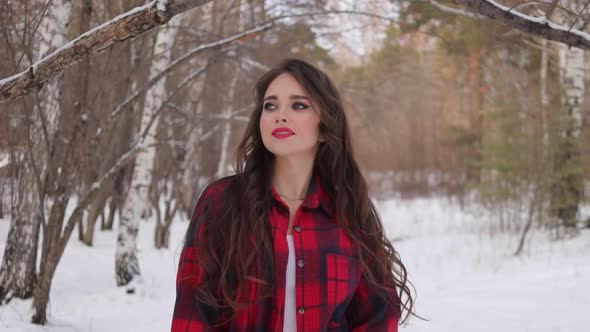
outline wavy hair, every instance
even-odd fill
[[[325,140],[318,148],[314,163],[315,171],[319,173],[322,183],[335,205],[339,225],[352,240],[361,260],[363,273],[369,283],[391,294],[398,294],[388,299],[408,313],[402,323],[413,313],[414,300],[411,294],[406,269],[390,241],[385,235],[379,214],[369,196],[367,183],[353,156],[351,138],[341,97],[331,80],[323,71],[300,59],[285,59],[260,77],[253,90],[255,106],[243,137],[235,152],[235,175],[221,179],[215,182],[225,181],[224,204],[215,215],[215,223],[207,223],[206,235],[199,239],[199,230],[186,236],[193,236],[199,252],[199,263],[206,272],[205,281],[198,287],[197,294],[199,300],[229,314],[230,320],[238,309],[249,304],[241,300],[241,294],[247,294],[248,281],[256,283],[267,292],[260,292],[262,299],[272,295],[275,287],[274,279],[273,244],[270,225],[268,221],[272,195],[270,179],[271,167],[274,156],[263,144],[259,124],[263,108],[264,95],[271,82],[282,73],[288,73],[296,79],[320,109],[320,134]],[[200,218],[197,228],[206,218]]]

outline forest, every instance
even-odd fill
[[[475,289],[497,282],[497,292],[510,292],[510,302],[486,301],[485,295],[466,294],[456,300],[468,313],[472,301],[489,310],[507,310],[505,330],[576,331],[590,322],[583,311],[590,303],[590,201],[589,62],[585,52],[590,46],[590,0],[517,1],[513,0],[152,0],[6,0],[0,2],[0,325],[2,331],[138,330],[133,320],[157,317],[139,325],[144,331],[168,330],[174,298],[174,276],[182,240],[197,199],[208,183],[235,172],[234,154],[254,107],[252,91],[258,77],[284,58],[301,58],[329,73],[343,97],[353,139],[354,150],[393,244],[398,243],[418,295],[417,312],[432,322],[413,317],[403,331],[492,331],[492,317],[474,317],[461,324],[449,318],[459,314],[437,304],[440,289],[458,287],[464,275],[478,275],[480,284],[466,277]],[[518,293],[519,288],[502,289],[512,280],[527,280],[546,272],[552,276],[528,293]],[[568,312],[551,326],[531,322],[540,315],[556,315],[555,309]],[[542,293],[563,282],[571,287],[552,293]],[[548,300],[553,304],[537,311],[535,303]],[[458,253],[446,266],[439,260]],[[131,316],[120,318],[122,310]]]

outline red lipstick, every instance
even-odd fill
[[[281,128],[277,128],[272,131],[272,135],[276,138],[281,139],[289,137],[293,135],[295,135],[294,134],[293,130],[287,127],[279,127]]]

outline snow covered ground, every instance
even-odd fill
[[[541,232],[532,232],[523,257],[511,256],[517,244],[516,236],[498,235],[490,236],[485,227],[485,217],[476,217],[464,213],[455,205],[440,199],[418,199],[411,201],[390,200],[378,204],[388,234],[395,239],[394,243],[407,267],[417,291],[417,313],[431,321],[425,322],[413,317],[400,331],[415,332],[427,331],[446,332],[500,331],[505,332],[548,331],[583,332],[590,331],[590,231],[584,230],[581,235],[573,239],[554,242]],[[181,248],[182,237],[188,224],[182,215],[173,224],[170,250],[154,250],[153,245],[153,221],[142,222],[140,229],[140,263],[144,278],[142,291],[132,297],[115,286],[114,267],[115,235],[111,232],[96,232],[95,248],[89,248],[72,238],[59,265],[52,287],[48,326],[41,327],[30,324],[31,300],[15,300],[0,309],[0,331],[50,331],[169,331],[174,300],[176,265]],[[0,220],[0,256],[3,252],[8,228],[8,220]]]

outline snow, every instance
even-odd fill
[[[517,235],[499,234],[487,225],[490,217],[483,213],[478,215],[466,214],[455,204],[440,198],[410,200],[395,199],[377,203],[387,234],[394,239],[394,243],[408,269],[411,279],[417,290],[417,313],[431,321],[425,322],[414,317],[399,331],[418,332],[426,331],[447,332],[497,331],[510,332],[546,332],[553,331],[576,332],[587,331],[590,320],[587,311],[590,301],[590,230],[584,230],[575,238],[553,241],[543,232],[533,230],[522,257],[511,256],[517,245]],[[0,308],[0,330],[8,332],[23,331],[31,332],[92,331],[169,331],[175,296],[175,275],[184,233],[188,224],[186,216],[178,214],[171,227],[171,248],[167,250],[155,250],[153,245],[154,219],[141,222],[138,238],[138,251],[143,277],[138,293],[134,295],[125,294],[125,288],[116,288],[114,274],[114,256],[118,220],[115,220],[114,231],[96,231],[95,247],[90,248],[78,242],[75,231],[57,270],[52,289],[49,310],[49,325],[42,327],[29,324],[32,300],[15,300]],[[3,254],[9,220],[0,220],[0,249]],[[584,207],[584,219],[590,212],[590,208]]]
[[[460,9],[453,7],[447,6],[434,0],[430,0],[430,4],[431,4],[440,10],[449,13],[468,17],[475,18],[480,18],[480,15],[472,13],[473,12],[461,9]]]
[[[21,300],[15,299],[7,305],[0,307],[0,331],[6,332],[27,331],[162,331],[170,329],[170,318],[174,302],[176,265],[181,248],[181,238],[189,223],[178,220],[172,224],[172,244],[170,250],[154,250],[153,243],[154,221],[142,222],[138,247],[144,277],[142,292],[133,296],[125,294],[125,288],[117,288],[115,284],[114,271],[114,253],[116,245],[116,223],[113,231],[102,232],[97,229],[95,233],[95,248],[87,247],[77,240],[77,231],[74,232],[57,269],[51,292],[48,314],[49,324],[43,328],[29,323],[32,312],[31,308],[32,300]],[[3,253],[9,224],[8,220],[0,220],[0,249]]]
[[[156,7],[158,11],[166,12],[167,8],[169,5],[168,0],[157,0],[156,3]]]
[[[576,238],[560,241],[551,241],[545,233],[537,231],[532,232],[522,257],[513,257],[518,241],[518,236],[495,233],[484,223],[489,217],[484,215],[476,217],[462,213],[456,206],[433,199],[418,199],[411,202],[389,201],[379,205],[385,227],[389,235],[401,239],[394,243],[407,267],[411,279],[418,291],[417,304],[418,314],[432,321],[426,322],[412,317],[409,325],[401,331],[447,331],[451,332],[474,331],[512,331],[516,332],[533,331],[587,331],[590,318],[584,311],[590,304],[590,230],[585,230]]]
[[[10,159],[9,154],[7,153],[0,153],[0,168],[2,168],[8,166]]]

